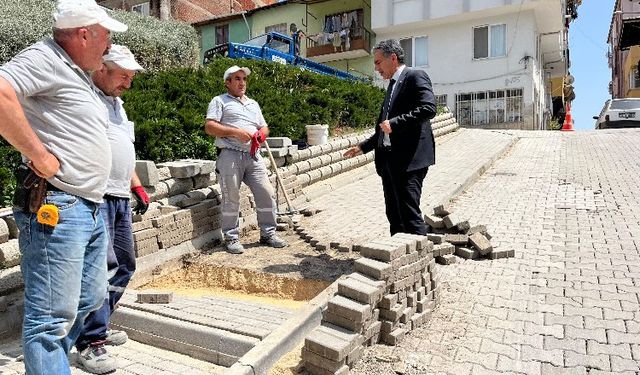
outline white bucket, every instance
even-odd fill
[[[319,145],[324,144],[328,142],[328,125],[324,124],[318,124],[316,125],[306,125],[307,141],[307,145]]]

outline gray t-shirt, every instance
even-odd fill
[[[126,113],[123,107],[123,101],[119,98],[109,96],[99,91],[99,97],[107,107],[109,114],[109,127],[107,131],[112,153],[111,169],[105,194],[122,198],[130,198],[130,183],[133,172],[135,168],[134,129],[134,123],[128,120]]]
[[[98,203],[102,201],[111,165],[111,153],[107,136],[108,118],[107,109],[99,98],[89,75],[80,69],[60,46],[50,38],[28,47],[0,68],[0,75],[12,85],[31,127],[47,149],[57,157],[60,163],[60,170],[48,182],[69,193]]]
[[[252,134],[267,124],[261,111],[259,104],[255,101],[245,96],[244,102],[226,93],[213,98],[208,107],[206,118],[212,120],[216,121],[226,126],[243,129]],[[222,148],[229,148],[240,151],[246,152],[250,152],[250,141],[245,143],[240,142],[237,138],[227,137],[216,137],[215,146]]]

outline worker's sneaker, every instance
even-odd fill
[[[93,343],[78,354],[78,364],[86,371],[93,374],[105,374],[113,372],[116,370],[115,359],[109,356],[105,348],[104,341],[99,341],[101,342]]]
[[[128,339],[128,336],[126,332],[118,330],[113,330],[109,329],[108,331],[107,329],[107,336],[105,340],[105,345],[109,345],[116,346],[124,344]]]
[[[230,240],[225,243],[226,251],[232,254],[241,254],[244,252],[244,248],[240,241],[236,239],[237,240]]]
[[[268,237],[260,237],[259,243],[264,245],[275,248],[282,248],[288,246],[287,242],[276,235],[275,234]]]

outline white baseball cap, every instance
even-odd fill
[[[133,54],[126,46],[120,45],[112,44],[108,54],[103,56],[103,62],[112,62],[124,69],[135,71],[143,71],[144,69],[135,59]]]
[[[128,28],[128,26],[110,17],[104,8],[100,7],[94,0],[58,0],[54,14],[54,27],[58,29],[68,29],[98,24],[113,32],[125,32]]]
[[[223,76],[223,81],[227,80],[229,76],[239,71],[243,71],[247,76],[251,74],[251,70],[249,68],[245,67],[240,67],[236,65],[234,65],[226,70]]]

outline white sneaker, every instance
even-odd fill
[[[111,357],[106,351],[104,343],[100,342],[91,345],[78,353],[78,364],[86,371],[93,374],[107,374],[116,371],[115,359]]]
[[[107,329],[107,336],[105,340],[105,345],[119,346],[120,345],[124,344],[128,340],[128,336],[126,332],[118,330],[113,330],[109,329],[108,331]]]

